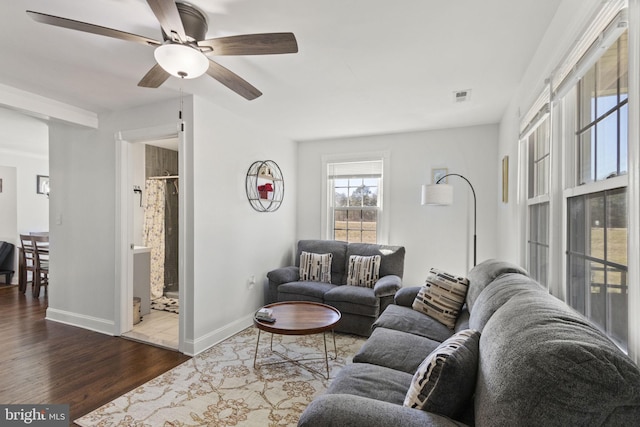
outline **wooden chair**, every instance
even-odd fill
[[[45,286],[45,296],[48,288],[49,264],[49,235],[39,234],[36,235],[32,233],[31,238],[35,251],[36,275],[33,284],[33,297],[38,298],[40,294],[40,287]]]
[[[49,262],[49,248],[48,244],[49,240],[48,236],[34,235],[24,235],[20,235],[22,253],[20,261],[21,262],[19,288],[20,292],[25,293],[29,283],[32,285],[32,294],[34,298],[38,298],[40,294],[40,288],[45,285],[45,294],[48,286]],[[28,277],[28,272],[31,272],[31,281]]]
[[[19,263],[20,263],[19,270],[19,291],[24,294],[30,282],[33,286],[36,275],[36,268],[35,247],[30,235],[21,234],[20,237],[21,247]],[[31,280],[29,280],[29,272],[31,272]]]

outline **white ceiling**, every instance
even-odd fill
[[[207,38],[240,34],[270,32],[294,32],[299,45],[298,54],[243,57],[214,57],[219,62],[264,92],[260,98],[249,102],[206,75],[194,80],[171,79],[157,89],[138,88],[137,83],[154,63],[153,48],[144,45],[36,23],[25,14],[26,9],[92,23],[161,40],[160,27],[145,0],[25,0],[1,2],[0,11],[0,83],[97,112],[117,110],[178,97],[181,85],[185,93],[195,93],[235,113],[294,140],[302,140],[498,123],[561,0],[398,0],[190,0],[208,15],[209,27]],[[472,89],[469,102],[454,103],[454,91]]]

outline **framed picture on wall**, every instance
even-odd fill
[[[50,190],[49,181],[49,177],[47,176],[41,175],[37,175],[37,194],[43,194],[48,195]]]
[[[0,193],[2,193],[2,178],[0,178]]]

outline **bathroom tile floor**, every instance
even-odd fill
[[[178,314],[155,310],[150,310],[149,314],[143,316],[141,322],[134,326],[132,330],[124,334],[124,337],[171,349],[178,350],[178,332],[179,318]]]

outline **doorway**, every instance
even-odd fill
[[[123,337],[163,347],[181,350],[181,326],[184,314],[180,310],[181,293],[179,260],[180,222],[179,212],[180,200],[179,160],[181,140],[174,127],[172,132],[165,133],[164,128],[127,132],[119,137],[120,147],[119,166],[120,170],[121,230],[120,246],[123,252],[120,256],[122,264],[120,276],[122,281],[120,298],[120,330]]]

